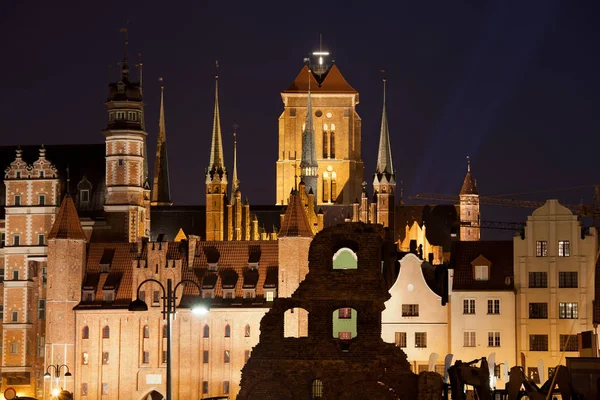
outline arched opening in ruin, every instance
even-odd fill
[[[165,398],[163,395],[155,390],[153,390],[142,398],[142,400],[161,400]]]
[[[290,308],[285,312],[284,317],[284,337],[288,338],[289,337],[297,338],[304,337],[308,337],[308,310],[301,308]]]
[[[358,311],[352,308],[344,307],[346,308],[340,308],[333,311],[332,315],[333,337],[338,339],[349,340],[357,336],[357,321]]]
[[[333,269],[358,269],[357,257],[356,253],[351,249],[346,247],[342,247],[334,254],[333,259]]]

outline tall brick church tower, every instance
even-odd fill
[[[141,81],[135,82],[131,81],[127,52],[127,39],[125,45],[125,55],[121,65],[121,76],[118,82],[109,84],[109,92],[106,104],[108,111],[108,121],[107,128],[103,130],[106,143],[106,198],[104,209],[107,214],[107,221],[119,235],[130,242],[135,242],[138,237],[149,237],[150,229],[150,189],[148,178],[146,159],[146,139],[147,135],[144,124],[144,107]]]
[[[471,172],[471,165],[469,157],[467,157],[467,172],[460,193],[460,241],[480,241],[480,215],[479,196],[476,185],[476,182]]]
[[[312,116],[314,123],[314,138],[318,168],[318,174],[316,204],[351,204],[361,193],[364,170],[363,162],[361,158],[361,120],[356,111],[356,106],[359,102],[359,94],[345,79],[335,64],[328,68],[321,63],[310,71],[308,65],[304,66],[292,84],[281,93],[284,109],[279,118],[278,157],[276,165],[277,175],[276,204],[286,204],[291,189],[295,187],[295,181],[302,155],[302,139],[307,120],[306,114],[309,107],[308,94],[310,81]]]
[[[218,76],[215,77],[215,100],[212,137],[210,159],[205,181],[206,187],[206,240],[209,241],[213,240],[222,241],[225,237],[226,198],[228,181],[227,176],[223,153],[222,138],[220,122],[218,95]]]

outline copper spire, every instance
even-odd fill
[[[233,129],[234,127],[233,138],[233,178],[231,192],[231,198],[233,203],[235,200],[235,194],[239,187],[240,182],[238,178],[237,169],[237,138],[236,140],[237,133],[237,129],[238,125],[234,123]]]
[[[476,195],[478,194],[476,186],[476,182],[472,175],[471,170],[470,156],[467,156],[467,172],[464,179],[460,194],[463,195]]]
[[[156,158],[153,184],[151,201],[153,205],[171,205],[172,203],[170,196],[170,185],[168,167],[168,162],[166,138],[166,130],[164,110],[164,90],[163,79],[162,77],[158,79],[161,83],[160,89],[161,89],[159,120],[159,125],[157,141]]]
[[[389,177],[394,175],[394,171],[392,162],[392,158],[388,124],[386,108],[386,78],[383,78],[383,105],[381,126],[380,135],[378,155],[376,171],[377,174],[387,174],[389,181]]]
[[[218,90],[219,77],[217,72],[215,79],[215,99],[214,108],[213,127],[211,147],[210,160],[208,169],[211,176],[216,172],[222,175],[226,170],[224,163],[222,140],[219,109]],[[218,61],[216,61],[216,66],[218,70]]]

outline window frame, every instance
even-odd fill
[[[463,347],[468,347],[473,348],[477,346],[476,333],[476,331],[463,331]]]
[[[489,332],[488,333],[488,347],[501,347],[501,339],[500,332],[498,331],[491,331]]]
[[[559,271],[558,282],[559,284],[558,288],[578,288],[578,271]]]
[[[547,334],[530,334],[529,337],[529,351],[543,351],[547,352],[548,350],[548,339],[549,335]],[[536,344],[536,340],[541,342],[537,343]]]
[[[529,310],[528,319],[548,319],[548,303],[546,302],[530,302],[529,305]],[[540,310],[539,310],[535,312],[531,312],[533,311],[535,307],[540,307]]]
[[[476,313],[476,299],[474,298],[464,298],[463,301],[463,315],[475,315]]]
[[[402,304],[402,317],[419,317],[419,304]]]
[[[396,346],[402,348],[406,348],[407,346],[407,332],[395,332],[395,340],[394,342]]]
[[[496,298],[490,298],[492,299],[487,299],[487,314],[490,315],[500,315],[501,311],[500,304],[500,299]]]
[[[570,241],[568,240],[559,240],[558,243],[558,257],[570,257]]]
[[[528,274],[528,288],[548,288],[548,273],[545,271],[530,271]]]
[[[427,332],[415,332],[415,348],[427,348]]]
[[[548,255],[548,251],[547,240],[539,240],[537,241],[536,242],[536,257],[547,257]]]
[[[559,302],[559,319],[578,319],[578,302]]]

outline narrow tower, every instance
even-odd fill
[[[307,110],[304,130],[302,137],[302,156],[300,165],[301,171],[301,179],[305,184],[306,192],[314,194],[314,206],[316,207],[318,198],[317,193],[318,171],[318,166],[316,154],[314,126],[312,113],[311,94],[311,88],[310,83],[312,73],[309,68],[308,73],[309,84],[308,85]]]
[[[218,93],[218,74],[215,77],[215,100],[210,160],[205,179],[206,189],[206,241],[215,240],[221,241],[224,240],[227,184],[228,184],[226,168],[224,162],[219,110]]]
[[[126,38],[125,43],[125,53],[121,66],[121,76],[118,82],[109,84],[109,94],[105,103],[108,109],[108,125],[103,131],[106,142],[106,198],[104,209],[107,214],[107,220],[113,229],[123,238],[134,243],[138,237],[148,237],[150,229],[148,209],[150,201],[149,190],[145,168],[145,146],[147,134],[144,129],[143,117],[144,107],[140,82],[130,81],[130,73],[127,55],[127,49],[128,43]]]
[[[396,184],[395,177],[395,173],[393,167],[386,108],[386,80],[384,77],[383,82],[383,106],[378,155],[376,170],[374,174],[373,183],[376,201],[376,215],[371,215],[375,222],[381,224],[385,227],[394,227],[395,204],[395,188]]]
[[[163,205],[172,205],[170,194],[170,188],[167,151],[165,118],[164,113],[164,86],[162,83],[163,78],[160,78],[161,84],[160,88],[161,90],[160,107],[158,136],[157,141],[156,158],[153,185],[151,203],[152,206]]]
[[[460,194],[460,241],[480,241],[480,219],[479,196],[476,186],[476,182],[472,175],[471,170],[470,158],[467,155],[467,173],[464,179]]]

